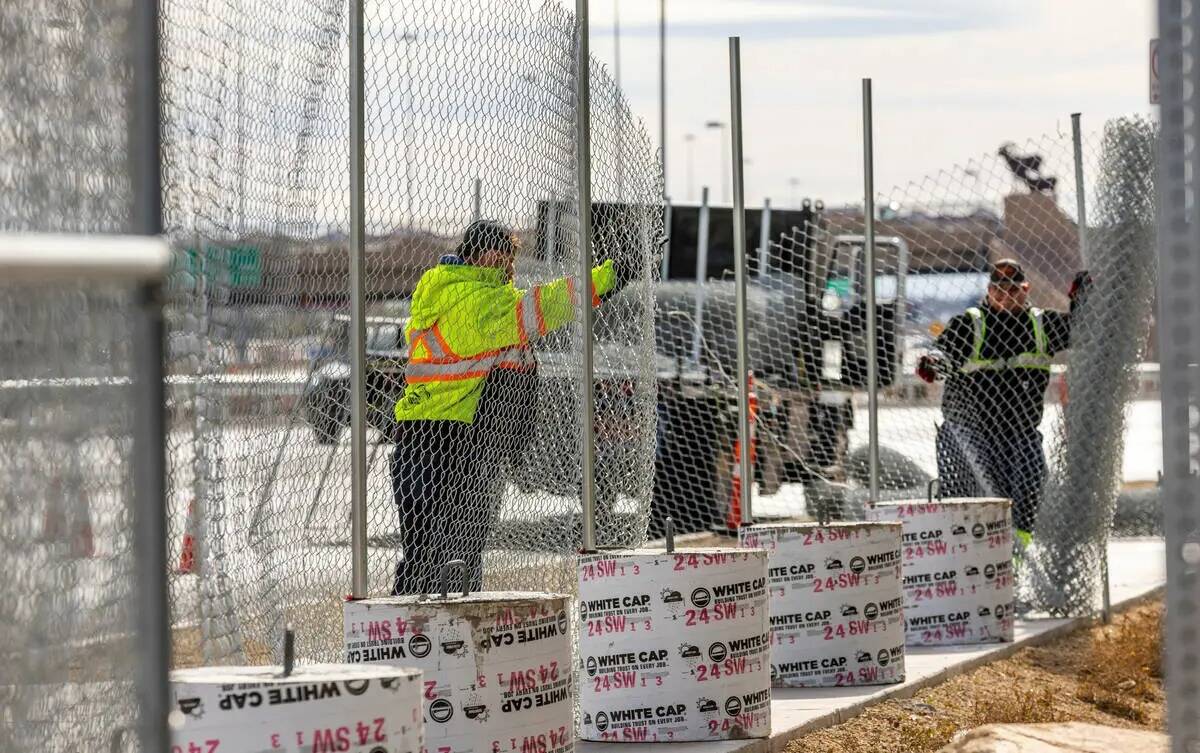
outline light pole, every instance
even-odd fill
[[[412,209],[409,137],[407,125],[407,106],[416,99],[411,90],[411,82],[410,61],[414,43],[418,41],[417,35],[409,31],[400,35],[398,41],[405,44],[404,64],[406,96],[401,111],[402,126],[404,130],[402,141],[404,168],[404,191],[405,197],[404,220],[403,225],[411,232],[413,226]]]
[[[666,111],[667,107],[666,62],[666,0],[660,0],[659,5],[659,76],[660,142],[663,177],[663,185],[664,197],[668,194],[667,171],[667,141]]]
[[[716,120],[706,122],[705,128],[718,131],[721,146],[722,178],[722,200],[725,204],[730,202],[730,174],[731,160],[728,156],[729,145],[725,135],[725,130],[727,127],[727,123]]]
[[[683,137],[687,146],[687,152],[686,156],[687,162],[687,196],[689,202],[695,202],[693,159],[693,145],[695,138],[695,134],[688,133]]]
[[[614,35],[614,69],[615,85],[613,99],[613,120],[616,138],[617,166],[617,201],[620,202],[623,198],[623,154],[621,108],[620,108],[622,92],[621,87],[621,58],[619,0],[613,0],[614,19],[613,23]]]

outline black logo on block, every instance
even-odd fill
[[[609,727],[609,721],[607,713],[602,710],[595,715],[595,727],[601,732],[605,732]]]
[[[728,650],[726,644],[719,642],[715,642],[708,648],[708,655],[711,662],[719,663],[725,660],[728,655]]]
[[[707,606],[711,603],[711,595],[708,589],[701,587],[695,589],[691,595],[691,599],[694,606],[699,608],[703,608]]]
[[[735,717],[741,713],[742,709],[742,700],[737,696],[729,696],[725,702],[724,707],[725,711],[728,716]]]
[[[430,653],[432,646],[431,640],[425,634],[416,634],[411,637],[409,641],[409,650],[412,656],[416,658],[424,658]]]
[[[438,723],[444,723],[450,720],[453,716],[453,706],[449,700],[440,698],[433,701],[429,706],[429,715],[432,720]]]
[[[850,560],[849,567],[852,573],[860,574],[866,570],[866,562],[864,558],[860,556],[855,556]]]
[[[370,681],[368,680],[351,680],[345,682],[345,686],[348,693],[353,696],[358,696],[363,694],[368,689]]]

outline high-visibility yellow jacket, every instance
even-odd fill
[[[443,262],[424,273],[413,293],[410,317],[405,333],[408,346],[405,392],[395,406],[396,421],[451,420],[473,424],[488,375],[498,368],[530,373],[537,368],[531,346],[544,336],[573,320],[577,291],[574,279],[562,278],[524,291],[514,287],[502,269]],[[616,284],[611,259],[592,270],[592,306]]]

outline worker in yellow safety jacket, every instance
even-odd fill
[[[542,338],[572,321],[579,294],[590,296],[593,307],[623,284],[611,260],[593,268],[587,290],[568,276],[523,291],[513,285],[516,240],[510,230],[495,221],[476,221],[467,228],[457,250],[424,273],[413,292],[410,317],[405,333],[408,346],[405,392],[396,405],[397,435],[391,466],[394,499],[399,513],[402,554],[396,568],[393,594],[433,592],[441,563],[453,559],[465,560],[470,588],[479,589],[482,579],[482,554],[501,493],[503,466],[517,462],[532,437],[537,388],[537,364],[532,347]]]

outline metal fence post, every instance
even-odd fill
[[[705,282],[707,278],[707,267],[709,224],[709,187],[703,186],[701,197],[701,205],[698,218],[698,228],[695,278],[696,282],[693,339],[692,348],[692,361],[698,367],[702,361],[703,333],[703,317],[706,293]]]
[[[671,231],[672,217],[672,207],[670,197],[664,197],[664,234],[668,237],[668,242],[661,247],[662,254],[660,272],[660,279],[664,281],[669,279],[670,269],[670,246],[669,239]]]
[[[482,186],[480,178],[475,178],[473,182],[473,206],[472,215],[474,221],[479,221],[482,217]]]
[[[1088,265],[1086,197],[1086,186],[1084,178],[1081,124],[1081,113],[1071,113],[1075,187],[1077,211],[1077,234],[1081,264],[1085,269]],[[1099,554],[1101,574],[1102,603],[1101,614],[1102,621],[1107,625],[1111,620],[1111,598],[1107,542],[1109,533],[1106,527],[1102,545],[1103,549]]]
[[[168,678],[171,648],[167,572],[166,476],[165,339],[160,279],[144,283],[140,291],[134,334],[134,375],[137,384],[133,418],[136,582],[138,642],[137,661],[140,743],[142,750],[169,750],[170,736],[167,720],[169,691]],[[131,229],[134,233],[155,237],[162,233],[162,216],[159,21],[158,0],[147,0],[133,5],[133,88],[131,100],[132,115],[129,137],[133,193]]]
[[[1086,268],[1087,262],[1087,245],[1086,190],[1084,181],[1082,147],[1081,124],[1081,113],[1071,113],[1076,195],[1078,239],[1081,262]]]
[[[865,290],[866,298],[867,379],[869,438],[869,496],[872,504],[878,501],[879,493],[878,383],[878,375],[875,242],[875,204],[873,182],[873,133],[872,110],[872,80],[864,77],[862,84],[864,181]]]
[[[366,598],[368,587],[367,556],[367,490],[365,350],[366,346],[364,253],[365,249],[365,118],[364,21],[363,0],[350,0],[349,34],[350,70],[350,270],[351,440],[351,509],[352,599]]]
[[[1200,394],[1199,373],[1194,365],[1200,347],[1200,320],[1194,302],[1200,290],[1200,276],[1196,232],[1200,218],[1193,198],[1200,155],[1195,143],[1200,126],[1190,113],[1196,106],[1196,87],[1200,80],[1194,61],[1200,57],[1200,21],[1193,9],[1185,18],[1181,0],[1158,0],[1162,135],[1158,159],[1161,205],[1158,216],[1159,298],[1163,468],[1162,491],[1167,580],[1164,667],[1171,749],[1175,753],[1194,753],[1200,746],[1200,637],[1195,628],[1195,613],[1200,603],[1200,530],[1196,502],[1200,489],[1194,452],[1196,432],[1190,424]]]
[[[769,198],[765,198],[762,212],[761,229],[761,238],[759,252],[759,259],[758,278],[765,279],[768,270],[769,262],[770,229],[771,215],[771,206]]]
[[[753,474],[751,463],[751,444],[747,296],[748,267],[744,194],[743,145],[740,58],[740,37],[729,37],[733,198],[733,220],[736,291],[738,409],[739,464],[741,477],[740,494],[741,523],[748,525],[753,522],[751,503],[752,498]]]
[[[582,341],[582,370],[580,390],[582,487],[581,491],[582,547],[583,551],[594,551],[596,546],[595,491],[594,403],[593,314],[590,298],[586,291],[590,290],[592,258],[591,152],[590,103],[590,60],[588,0],[575,0],[578,29],[578,47],[576,93],[576,127],[579,234],[581,289],[580,301]]]

